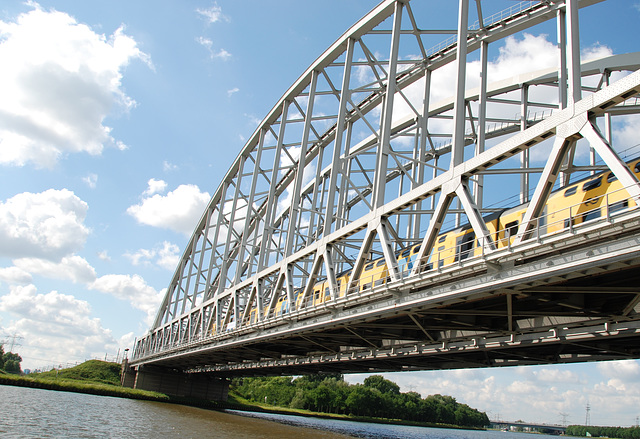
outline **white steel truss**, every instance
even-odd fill
[[[256,129],[221,182],[188,243],[149,333],[137,342],[133,357],[141,360],[151,352],[236,331],[256,331],[268,322],[283,321],[274,312],[278,299],[285,296],[295,312],[294,292],[301,291],[303,304],[319,280],[326,280],[332,300],[338,300],[337,274],[351,270],[349,285],[357,284],[367,262],[383,257],[393,282],[403,277],[395,253],[411,245],[422,244],[410,275],[420,276],[441,232],[468,222],[488,254],[497,249],[482,217],[516,204],[529,203],[514,246],[534,237],[535,219],[541,216],[551,191],[578,175],[608,169],[627,187],[631,197],[640,200],[640,184],[611,143],[611,117],[639,112],[640,54],[627,54],[581,64],[579,57],[578,9],[603,0],[546,0],[521,2],[493,15],[485,14],[492,2],[461,0],[456,29],[436,29],[442,20],[423,13],[408,0],[385,0],[353,26],[315,61],[282,97]],[[557,21],[558,69],[535,71],[506,80],[492,81],[488,60],[489,47],[516,33],[551,20]],[[469,89],[466,68],[470,55],[477,55],[481,66],[479,89]],[[434,103],[434,83],[454,74],[449,98]],[[577,142],[584,137],[594,151],[585,162],[576,155]],[[257,322],[250,322],[249,312],[258,308]],[[546,162],[537,158],[539,150],[548,155]],[[476,23],[469,25],[469,13],[477,15]],[[611,75],[622,79],[610,84]]]

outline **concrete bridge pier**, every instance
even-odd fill
[[[171,369],[148,365],[139,366],[135,368],[128,365],[128,361],[123,361],[122,379],[122,386],[163,393],[173,396],[219,401],[227,401],[230,380],[213,376],[211,373],[184,373]]]

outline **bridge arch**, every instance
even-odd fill
[[[604,202],[609,227],[609,212],[632,210],[640,196],[638,177],[611,144],[611,117],[638,112],[640,56],[631,53],[580,64],[577,11],[600,0],[525,1],[505,11],[488,11],[486,2],[461,0],[456,28],[441,29],[437,18],[415,13],[411,1],[384,0],[329,47],[285,93],[258,126],[219,185],[191,237],[148,334],[135,342],[133,364],[171,365],[179,368],[230,372],[268,367],[277,373],[291,364],[313,372],[324,359],[346,364],[348,357],[366,356],[377,371],[402,368],[401,361],[392,364],[379,360],[382,352],[394,358],[413,352],[451,349],[453,340],[461,340],[471,350],[501,337],[513,344],[536,340],[553,328],[554,338],[574,336],[574,316],[558,325],[557,315],[565,318],[566,308],[536,324],[532,315],[514,315],[514,297],[531,295],[532,284],[514,291],[515,282],[523,283],[514,267],[540,250],[541,226],[550,231],[552,192],[590,174],[610,172],[606,178],[619,182],[623,196]],[[520,31],[550,20],[558,22],[559,67],[511,77],[492,79],[488,55],[491,46]],[[501,322],[465,322],[472,309],[457,309],[458,323],[438,324],[447,313],[447,304],[501,298],[486,311]],[[574,223],[588,218],[582,200],[557,207],[569,210],[566,237],[552,248],[578,248],[572,240]],[[614,287],[624,319],[635,313],[637,294]],[[366,329],[376,317],[397,315],[386,334],[375,333],[382,328]],[[473,88],[466,67],[471,56],[477,57],[480,78]],[[618,324],[619,316],[607,320],[598,313],[598,319],[579,320],[595,327]],[[591,148],[587,160],[576,156],[577,141],[586,138]],[[497,272],[507,279],[488,290],[480,285]],[[616,262],[629,268],[639,256],[626,249],[627,258]],[[448,360],[432,365],[410,367],[456,367]],[[581,261],[593,249],[579,249]],[[553,285],[551,273],[540,284]],[[363,359],[353,370],[367,370]],[[449,83],[445,94],[434,86]],[[616,232],[599,231],[600,240]],[[583,269],[602,270],[605,263]]]

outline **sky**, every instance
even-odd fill
[[[74,364],[91,358],[116,359],[148,330],[190,235],[220,181],[256,127],[285,91],[324,50],[378,3],[371,0],[271,0],[201,0],[179,1],[118,0],[82,2],[63,0],[32,2],[5,0],[0,7],[0,293],[0,341],[23,357],[22,368],[31,369]],[[623,361],[587,364],[386,374],[406,391],[447,394],[496,418],[554,423],[584,423],[589,404],[591,424],[633,426],[640,415],[640,361]],[[640,0],[610,0],[580,11],[582,57],[639,51]],[[493,69],[510,74],[529,66],[544,67],[554,60],[555,23],[506,40],[490,54]],[[638,121],[618,127],[613,138],[631,141],[640,128]],[[423,0],[434,13],[451,14],[452,3]],[[347,376],[349,382],[361,382],[364,376]]]

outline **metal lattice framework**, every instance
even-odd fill
[[[337,300],[337,274],[352,269],[348,284],[356,285],[367,262],[383,256],[393,282],[406,276],[397,265],[396,251],[421,242],[418,261],[408,275],[419,277],[441,231],[469,222],[487,254],[497,249],[482,217],[515,204],[529,203],[515,246],[528,240],[552,190],[578,176],[610,168],[634,198],[640,197],[638,180],[611,145],[611,117],[638,112],[640,55],[631,53],[580,65],[579,54],[578,10],[603,0],[547,0],[516,3],[508,10],[489,16],[485,10],[493,2],[460,0],[457,29],[436,29],[443,20],[415,10],[410,1],[384,0],[325,51],[287,91],[255,131],[219,185],[187,246],[149,333],[135,344],[134,362],[179,345],[206,340],[213,344],[226,338],[282,324],[284,318],[273,313],[278,299],[285,295],[300,320],[313,317],[313,310],[295,309],[294,290],[309,297],[317,280],[327,280],[332,300]],[[535,72],[508,79],[491,77],[489,49],[509,36],[550,20],[558,22],[558,68]],[[469,89],[467,67],[471,56],[479,67],[478,88]],[[581,155],[578,139],[587,139],[591,151]],[[255,323],[247,318],[253,308],[261,309]],[[469,25],[470,11],[479,19]]]

